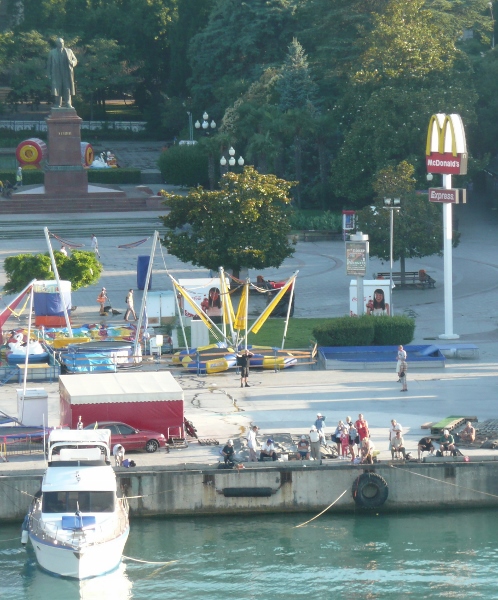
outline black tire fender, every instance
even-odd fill
[[[352,488],[352,495],[354,500],[357,505],[363,508],[377,508],[383,505],[387,501],[389,490],[386,480],[378,474],[371,472],[365,472],[355,479]]]

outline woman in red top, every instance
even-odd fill
[[[369,436],[369,430],[367,421],[364,418],[362,414],[359,414],[359,419],[355,422],[355,426],[357,430],[359,438],[360,438],[360,443],[364,438],[368,438]]]

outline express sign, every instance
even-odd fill
[[[459,202],[466,203],[466,189],[456,189],[434,188],[430,188],[428,191],[429,197],[429,201],[433,202],[448,203],[454,203],[458,204]]]
[[[465,134],[462,121],[460,116],[456,114],[448,115],[441,113],[432,116],[429,124],[426,147],[426,164],[428,173],[455,174],[467,174],[467,152]]]

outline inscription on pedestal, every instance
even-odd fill
[[[88,192],[88,179],[87,172],[83,169],[81,159],[81,135],[80,131],[82,119],[77,114],[74,108],[52,108],[50,115],[46,118],[48,138],[48,159],[45,171],[45,189],[46,193],[70,197]]]

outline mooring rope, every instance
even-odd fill
[[[498,495],[481,491],[476,489],[467,487],[457,484],[445,481],[432,477],[420,474],[407,469],[402,469],[391,464],[390,467],[395,469],[399,469],[405,472],[424,478],[455,487],[470,491],[495,498],[498,498]]]
[[[141,563],[148,564],[167,565],[172,564],[178,562],[178,560],[169,561],[165,562],[149,561],[142,560],[122,555],[122,558],[128,560]]]
[[[295,528],[299,528],[304,526],[316,519],[322,515],[327,511],[337,502],[347,493],[347,490],[344,490],[344,491],[337,499],[321,512],[311,519],[299,525],[295,526]]]

